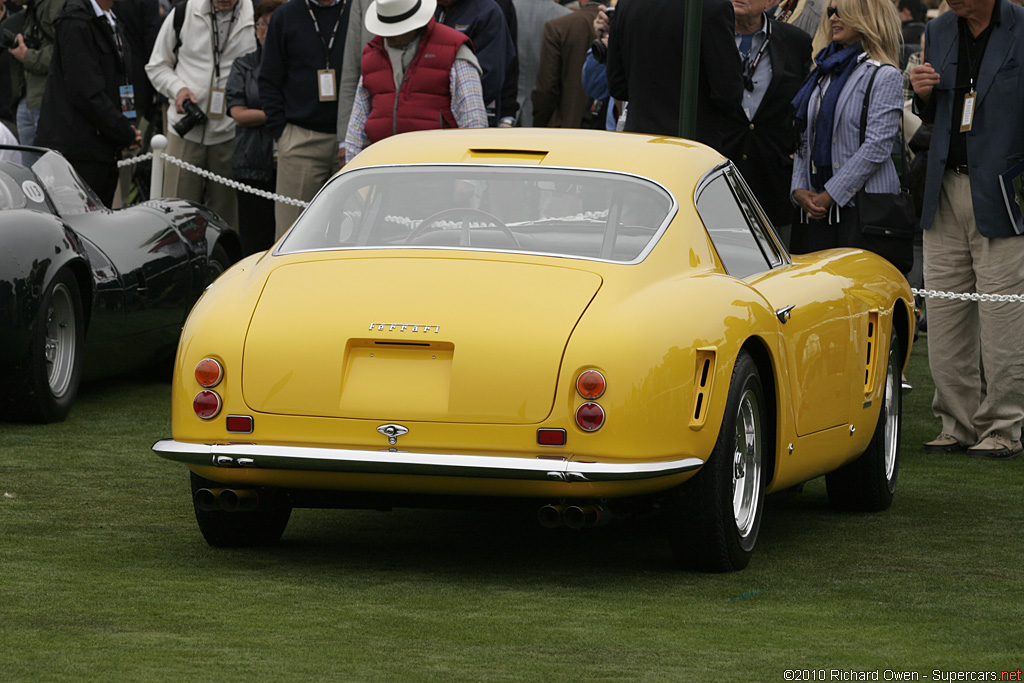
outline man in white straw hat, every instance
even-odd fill
[[[361,75],[345,139],[346,163],[369,144],[394,134],[413,131],[446,128],[487,128],[487,117],[482,95],[481,70],[468,38],[458,31],[436,22],[433,17],[437,0],[374,0],[364,18],[366,28],[377,36],[363,48]]]

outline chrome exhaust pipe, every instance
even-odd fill
[[[562,515],[563,521],[567,527],[578,530],[581,529],[606,524],[610,518],[610,512],[605,506],[599,505],[573,505],[565,508]]]
[[[545,528],[551,529],[559,527],[563,524],[563,512],[566,506],[562,505],[555,505],[549,504],[540,508],[537,514],[540,525]]]
[[[243,489],[223,489],[220,494],[218,501],[221,509],[229,512],[250,511],[255,510],[259,505],[259,495],[255,490]]]
[[[194,502],[196,509],[206,512],[213,511],[221,509],[219,498],[224,489],[220,488],[211,489],[205,488],[197,490],[194,495]]]

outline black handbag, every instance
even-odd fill
[[[851,246],[871,251],[887,259],[905,275],[914,266],[913,239],[918,226],[913,196],[905,186],[898,193],[869,193],[862,189],[856,193],[854,201],[857,209],[859,232],[851,236],[854,242]],[[864,144],[869,99],[874,79],[880,67],[871,74],[864,99],[860,121],[860,144]],[[905,184],[908,169],[901,117],[898,139],[902,174],[901,184]]]

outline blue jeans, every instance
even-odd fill
[[[20,144],[28,146],[34,145],[36,131],[38,124],[40,113],[40,109],[30,109],[28,108],[26,99],[22,99],[19,103],[17,110],[16,119]]]

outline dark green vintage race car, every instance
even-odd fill
[[[211,211],[195,203],[174,199],[151,200],[119,211],[107,209],[61,154],[44,148],[0,147],[0,378],[0,418],[42,422],[63,421],[72,406],[81,380],[118,374],[170,359],[188,312],[208,283],[242,254],[237,235]]]

